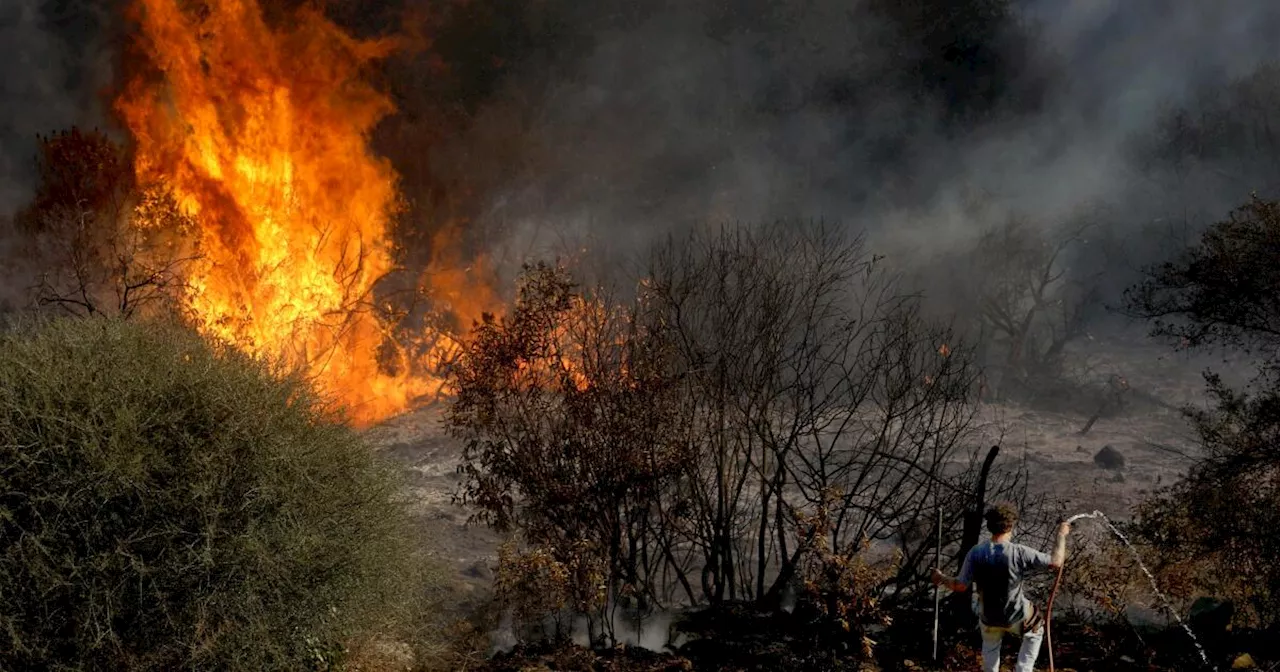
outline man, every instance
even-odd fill
[[[945,575],[935,568],[932,577],[933,583],[960,592],[967,591],[971,585],[976,585],[985,672],[998,672],[1002,639],[1006,633],[1020,636],[1022,640],[1015,672],[1032,672],[1044,634],[1043,614],[1025,597],[1022,583],[1025,576],[1035,571],[1058,570],[1064,563],[1070,525],[1064,522],[1060,525],[1052,557],[1034,549],[1010,541],[1018,512],[1011,505],[999,504],[987,511],[984,518],[992,539],[976,546],[967,554],[960,575],[954,578]]]

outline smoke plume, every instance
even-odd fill
[[[372,4],[330,1],[331,14],[359,33],[406,31],[425,36],[423,47],[388,62],[384,81],[401,111],[378,130],[375,146],[394,161],[411,208],[399,232],[412,263],[424,263],[444,223],[464,223],[468,245],[510,265],[530,255],[590,251],[595,259],[631,253],[656,236],[701,222],[818,218],[843,222],[892,254],[928,256],[963,244],[983,225],[966,205],[976,197],[1051,224],[1088,212],[1104,212],[1109,227],[1136,236],[1151,222],[1181,217],[1203,222],[1257,192],[1265,194],[1280,182],[1273,155],[1247,160],[1230,151],[1170,155],[1169,120],[1179,108],[1194,116],[1215,105],[1219,118],[1248,113],[1247,104],[1223,107],[1232,83],[1252,77],[1272,54],[1271,37],[1280,27],[1280,7],[1273,3],[1128,0],[1064,3],[1047,0],[891,0],[767,2],[760,0],[623,1],[393,0]],[[91,3],[15,0],[0,8],[0,35],[8,49],[0,101],[0,210],[13,211],[30,192],[33,134],[101,120],[101,94],[111,74],[110,30],[116,15]],[[1239,100],[1267,95],[1265,81]]]

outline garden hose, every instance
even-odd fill
[[[1053,586],[1050,592],[1045,615],[1045,630],[1046,644],[1048,648],[1049,666],[1050,672],[1055,672],[1052,637],[1051,632],[1052,610],[1055,597],[1062,578],[1065,565],[1065,561],[1058,569]]]

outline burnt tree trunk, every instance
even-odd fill
[[[985,507],[985,493],[990,470],[998,454],[1000,446],[996,445],[990,448],[982,466],[972,506],[965,514],[962,541],[955,559],[957,572],[970,549],[978,543],[981,534],[983,518]]]
[[[991,468],[999,452],[999,444],[990,448],[982,466],[972,506],[964,515],[964,525],[961,543],[954,560],[954,574],[958,574],[968,553],[978,542],[981,535],[987,483]],[[974,617],[971,606],[971,595],[966,592],[953,594],[948,598],[946,611],[951,628],[971,627],[974,623]]]

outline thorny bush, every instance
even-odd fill
[[[347,645],[374,634],[395,636],[415,584],[396,479],[352,429],[320,411],[312,389],[296,377],[279,377],[265,364],[176,327],[101,319],[67,319],[23,325],[0,333],[0,602],[0,668],[18,670],[331,669],[342,661]]]

